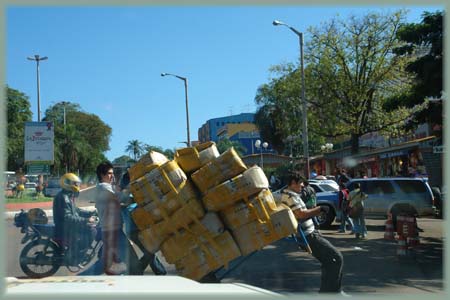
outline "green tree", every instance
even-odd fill
[[[7,104],[7,169],[15,171],[24,164],[24,134],[25,122],[32,121],[32,114],[30,107],[29,97],[20,91],[7,87],[6,86],[7,98],[6,96]]]
[[[321,28],[311,28],[311,39],[307,45],[308,75],[308,93],[312,108],[320,123],[323,135],[327,137],[350,136],[352,154],[359,152],[359,138],[364,134],[377,131],[388,134],[406,122],[413,112],[421,110],[423,106],[416,106],[412,108],[399,107],[389,112],[383,109],[383,105],[389,97],[400,94],[410,89],[411,79],[405,70],[410,58],[393,55],[393,50],[403,44],[397,37],[397,32],[405,16],[406,11],[398,11],[391,14],[385,14],[370,13],[361,17],[353,16],[346,20],[333,19]]]
[[[122,156],[116,158],[111,162],[114,164],[123,164],[134,163],[135,161],[130,156],[126,155],[122,155]]]
[[[127,145],[125,151],[128,153],[130,153],[134,160],[137,161],[144,152],[144,146],[142,142],[138,140],[130,140]]]
[[[146,144],[144,147],[144,148],[146,152],[155,151],[163,154],[170,160],[174,159],[175,151],[171,149],[167,149],[163,150],[163,148],[159,146],[154,146]]]
[[[270,142],[273,148],[280,153],[291,154],[297,156],[303,152],[302,133],[302,119],[303,115],[302,106],[299,98],[301,91],[300,84],[301,80],[300,73],[295,70],[295,65],[290,64],[274,66],[269,70],[280,77],[272,78],[270,82],[259,87],[255,99],[258,109],[255,116],[255,122],[260,131],[263,140]],[[310,123],[308,131],[310,153],[314,153],[324,142],[324,138],[315,129],[321,126],[314,123],[315,118],[308,109],[308,119]]]
[[[83,176],[94,174],[97,165],[102,161],[107,160],[104,154],[109,148],[109,141],[111,134],[111,128],[106,124],[96,115],[84,112],[78,104],[69,102],[59,102],[47,109],[43,120],[48,121],[52,121],[55,125],[55,158],[54,173],[64,173],[66,170],[72,172],[79,172]],[[66,123],[64,126],[64,110],[66,117]]]
[[[239,156],[241,156],[248,150],[238,141],[232,141],[227,138],[224,138],[217,142],[217,148],[220,154],[224,152],[230,148],[233,147]]]
[[[411,73],[414,78],[412,89],[391,99],[384,105],[387,110],[395,109],[400,106],[412,107],[418,104],[422,104],[428,98],[440,98],[443,90],[443,18],[444,14],[441,10],[434,13],[424,12],[422,16],[422,20],[420,24],[414,23],[402,24],[397,33],[398,38],[406,43],[406,45],[394,49],[394,53],[401,57],[408,56],[412,56],[416,58],[407,65],[406,70]],[[427,122],[437,126],[437,128],[442,128],[443,117],[442,112],[442,101],[430,103],[427,109],[418,112],[408,121],[407,128],[413,128],[419,124]],[[434,133],[441,134],[441,130]]]
[[[377,131],[387,134],[399,130],[400,126],[408,121],[412,113],[421,110],[424,106],[415,106],[411,108],[401,107],[388,112],[382,107],[388,98],[402,93],[410,88],[412,81],[405,68],[410,58],[395,56],[392,50],[403,45],[397,38],[397,31],[404,17],[405,11],[399,11],[387,15],[371,13],[361,17],[352,16],[345,20],[334,18],[318,27],[310,28],[307,36],[311,39],[306,43],[305,58],[306,65],[305,72],[306,88],[305,92],[308,105],[308,132],[310,140],[314,140],[311,147],[318,150],[320,144],[329,139],[350,138],[352,154],[359,152],[359,138],[364,134]],[[268,87],[269,91],[264,94],[272,97],[277,107],[288,107],[288,111],[295,111],[301,106],[300,91],[300,72],[291,64],[272,68],[283,75]],[[274,126],[274,133],[282,132],[281,137],[285,137],[287,133],[297,135],[295,128],[302,128],[297,123],[290,121],[282,121],[293,116],[281,110],[277,114],[280,123],[286,122],[280,130]],[[295,115],[297,122],[301,120],[298,111]],[[267,134],[264,129],[263,136]]]

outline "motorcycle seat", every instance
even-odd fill
[[[50,237],[54,237],[54,231],[55,227],[54,224],[33,224],[34,227],[43,235]]]

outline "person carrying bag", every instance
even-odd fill
[[[366,239],[367,234],[367,230],[365,225],[364,210],[364,200],[368,195],[362,192],[359,183],[355,183],[354,188],[353,192],[352,190],[349,195],[350,209],[348,214],[353,220],[355,236],[357,239],[361,238]]]

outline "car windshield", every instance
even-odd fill
[[[335,187],[331,185],[327,184],[320,184],[320,188],[321,186],[322,190],[327,191],[337,191],[339,190]]]

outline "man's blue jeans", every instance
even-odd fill
[[[348,214],[341,210],[340,213],[341,220],[340,227],[340,231],[344,231],[345,233],[346,228],[346,224],[350,225],[350,230],[353,231],[354,231],[354,226],[353,221],[348,215]]]

